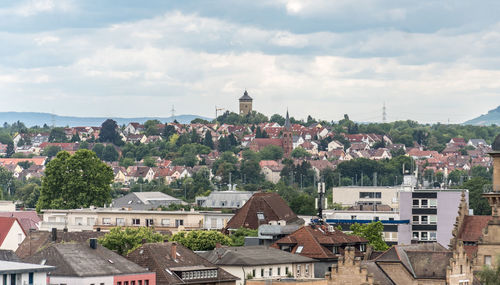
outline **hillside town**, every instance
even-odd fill
[[[246,90],[239,100],[239,114],[226,112],[211,122],[199,119],[187,124],[150,121],[119,126],[111,119],[98,126],[66,127],[27,127],[20,121],[3,125],[0,140],[0,184],[3,199],[0,203],[0,272],[4,284],[101,284],[109,285],[206,284],[262,285],[270,282],[286,285],[305,283],[315,285],[360,284],[443,284],[452,285],[481,284],[488,272],[497,268],[500,251],[500,130],[496,127],[445,126],[453,131],[434,131],[427,126],[408,121],[380,124],[356,124],[346,115],[338,122],[317,121],[311,117],[304,121],[295,120],[287,111],[270,119],[255,111],[249,94]]]

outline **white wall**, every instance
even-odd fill
[[[74,285],[85,285],[94,284],[98,285],[102,283],[106,285],[113,285],[113,276],[90,277],[86,278],[66,277],[59,277],[53,276],[51,277],[50,278],[50,284],[53,285],[63,284]]]
[[[26,236],[19,223],[18,221],[14,222],[10,230],[2,244],[1,243],[0,249],[4,249],[16,251],[20,243],[23,241]]]
[[[45,272],[36,272],[35,274],[34,272],[34,277],[33,284],[36,285],[47,285],[47,276]],[[16,277],[16,284],[20,284],[21,285],[25,284],[29,284],[29,273],[18,273]],[[7,277],[7,284],[3,284],[6,285],[10,285],[11,276],[9,274]],[[3,282],[3,279],[0,279],[0,282]]]
[[[248,266],[244,267],[238,266],[221,266],[221,268],[225,270],[231,274],[240,278],[240,280],[236,281],[236,285],[244,285],[247,275],[251,275],[254,269],[256,270],[254,279],[267,279],[281,277],[287,277],[286,267],[288,267],[289,272],[293,274],[294,278],[302,279],[307,278],[314,278],[314,263],[308,263],[309,268],[307,276],[305,273],[306,263],[301,263],[301,272],[300,276],[297,276],[297,264],[288,264],[271,265],[253,266]],[[269,275],[269,269],[272,268],[272,276]],[[264,274],[265,275],[261,276],[261,269],[264,269]],[[278,266],[280,269],[280,273],[278,276]]]

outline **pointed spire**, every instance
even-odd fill
[[[291,130],[291,126],[289,116],[288,108],[287,107],[286,118],[284,127],[287,131]]]

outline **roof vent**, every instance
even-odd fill
[[[90,248],[95,249],[97,248],[97,239],[95,238],[91,238],[89,241]]]

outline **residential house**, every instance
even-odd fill
[[[40,264],[34,264],[19,262],[0,260],[0,275],[3,279],[2,284],[9,284],[13,285],[18,284],[43,285],[47,285],[49,277],[48,273],[53,271],[56,269],[52,266]]]
[[[19,258],[24,259],[55,243],[82,243],[86,242],[91,238],[99,238],[104,236],[105,232],[99,231],[90,231],[70,232],[66,230],[61,230],[53,229],[49,231],[42,230],[29,232],[27,236],[19,246],[15,253]]]
[[[22,242],[27,235],[23,228],[17,219],[13,217],[0,217],[0,249],[4,249],[11,250],[15,251]]]
[[[340,149],[344,150],[342,149],[344,149],[344,145],[338,141],[336,140],[332,140],[329,144],[328,142],[328,146],[327,150],[330,151]]]
[[[278,240],[294,232],[303,225],[296,224],[282,225],[276,225],[264,224],[259,226],[258,231],[258,237],[245,237],[245,246],[254,245],[259,245],[270,246]]]
[[[125,128],[122,132],[126,135],[134,134],[132,135],[137,135],[144,131],[144,125],[141,124],[136,122],[130,122]]]
[[[346,234],[341,231],[329,226],[315,224],[311,224],[300,228],[289,235],[275,242],[272,247],[285,251],[314,259],[318,261],[315,265],[313,276],[317,278],[323,278],[327,272],[331,271],[332,264],[336,263],[339,258],[343,255],[346,247],[350,246],[355,247],[356,256],[362,257],[367,249],[368,240],[361,237]]]
[[[285,278],[308,279],[313,277],[314,269],[316,261],[313,259],[265,246],[247,246],[243,247],[220,247],[210,251],[204,252],[200,252],[199,255],[210,262],[220,267],[234,276],[238,277],[237,285],[244,285],[247,279],[266,280],[277,278]]]
[[[253,194],[251,198],[240,208],[229,222],[225,230],[226,232],[232,230],[238,229],[241,227],[252,229],[258,229],[259,226],[263,224],[278,224],[282,225],[291,224],[301,224],[305,223],[302,219],[298,218],[296,214],[292,211],[285,201],[276,193],[263,193],[259,192]]]
[[[316,178],[318,181],[321,176],[322,172],[328,169],[334,170],[336,168],[332,163],[327,160],[311,160],[307,162],[309,162],[313,171],[315,172]]]
[[[130,261],[116,253],[98,244],[96,239],[91,238],[89,243],[58,243],[52,244],[29,257],[25,258],[24,261],[39,264],[51,265],[57,267],[51,273],[48,279],[50,284],[93,284],[114,285],[131,284],[156,285],[156,274]]]
[[[264,147],[272,145],[282,148],[282,140],[278,138],[256,138],[250,142],[249,145],[250,150],[257,152],[263,149]]]
[[[156,273],[156,285],[195,284],[213,284],[234,285],[239,278],[229,273],[220,267],[208,261],[182,245],[175,242],[166,242],[162,243],[146,243],[133,251],[127,255],[127,259]]]
[[[202,228],[206,230],[220,230],[224,229],[227,225],[228,221],[235,215],[232,213],[225,213],[218,211],[205,211],[201,212],[203,215],[203,224]]]
[[[162,206],[168,207],[171,204],[185,204],[183,201],[161,192],[132,192],[122,197],[116,198],[112,200],[111,207],[118,208],[126,208],[132,210],[149,210],[156,209]]]
[[[126,138],[125,142],[130,143],[145,143],[147,140],[147,136],[143,134],[128,134],[126,137]]]
[[[475,148],[484,147],[488,146],[488,145],[484,139],[469,139],[468,143],[467,141],[467,146],[471,146]]]
[[[285,166],[281,163],[273,160],[260,160],[259,164],[261,168],[261,172],[266,180],[276,184],[277,183],[278,183],[281,178],[281,172],[284,167]]]
[[[22,228],[23,228],[24,232],[28,233],[29,231],[38,230],[39,226],[40,226],[41,220],[36,211],[7,211],[3,212],[4,211],[0,212],[0,217],[12,217],[17,219]]]
[[[200,196],[196,197],[196,206],[214,209],[231,209],[235,210],[240,208],[252,197],[253,193],[248,191],[213,191],[207,196]]]

